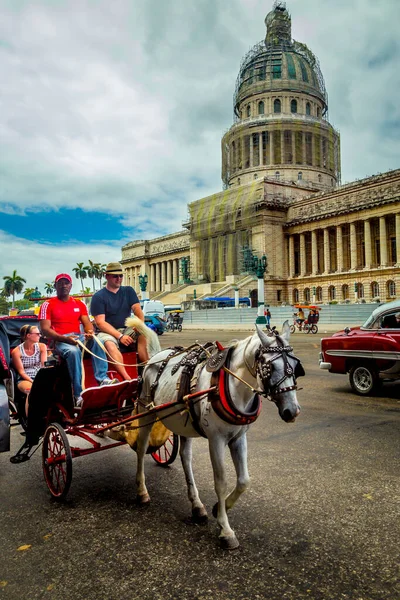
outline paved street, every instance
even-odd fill
[[[397,600],[400,596],[398,585],[399,495],[398,465],[399,454],[400,386],[385,385],[379,397],[364,399],[351,394],[347,376],[332,375],[318,369],[319,335],[293,334],[292,339],[296,354],[301,358],[306,370],[298,396],[303,409],[295,424],[284,424],[272,403],[264,402],[262,413],[248,434],[251,486],[232,511],[229,519],[241,544],[239,549],[230,553],[218,548],[216,522],[211,516],[207,526],[194,526],[187,520],[190,512],[182,469],[178,459],[169,469],[162,469],[147,457],[147,483],[153,501],[147,510],[136,507],[134,477],[136,458],[128,446],[73,461],[73,480],[67,501],[61,505],[50,498],[41,473],[40,450],[27,464],[10,465],[8,455],[0,455],[1,556],[0,569],[0,597],[14,600],[48,598],[63,600],[207,599],[224,600],[265,598],[271,600],[311,598],[317,600]],[[215,500],[206,440],[196,440],[194,450],[194,467],[200,494],[210,513]],[[160,340],[164,346],[216,339],[222,342],[247,336],[248,332],[192,331],[164,334]],[[13,451],[22,443],[18,428],[12,430]],[[16,550],[28,544],[28,550]]]

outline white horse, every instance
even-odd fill
[[[300,362],[292,353],[292,348],[288,345],[290,333],[289,325],[286,320],[281,336],[271,330],[267,335],[259,327],[253,335],[231,346],[228,370],[221,369],[218,376],[219,394],[212,393],[212,402],[206,392],[181,405],[166,408],[157,413],[166,427],[181,436],[180,455],[187,483],[188,496],[192,506],[192,518],[197,522],[207,522],[207,512],[199,497],[192,470],[192,438],[202,435],[208,439],[216,492],[218,501],[213,510],[220,528],[219,538],[223,547],[230,550],[238,547],[239,543],[229,523],[227,513],[249,485],[246,431],[257,416],[260,408],[260,398],[256,391],[272,400],[277,406],[282,419],[287,422],[293,422],[300,412],[296,394],[296,376],[305,374]],[[187,352],[173,356],[173,349],[168,349],[160,352],[151,358],[143,373],[143,386],[139,401],[142,406],[160,405],[177,399],[177,383],[182,373],[183,365],[179,366],[183,356],[189,356]],[[149,419],[149,424],[140,429],[137,444],[137,500],[142,505],[151,502],[145,483],[144,460],[154,414]],[[226,359],[226,352],[215,353],[208,366],[204,361],[196,367],[191,389],[191,393],[209,389],[215,381],[215,374],[208,371]],[[235,488],[228,494],[223,452],[228,445],[237,477]]]

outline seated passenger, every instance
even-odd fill
[[[72,384],[76,407],[81,405],[82,382],[81,351],[77,341],[82,342],[86,339],[88,349],[94,351],[97,356],[92,356],[94,376],[100,385],[107,385],[118,382],[118,379],[112,380],[107,376],[108,363],[104,352],[98,344],[94,345],[93,334],[93,328],[88,315],[87,306],[80,300],[69,295],[72,287],[72,279],[69,274],[63,273],[56,276],[55,285],[57,296],[46,301],[41,306],[39,316],[42,333],[49,339],[54,341],[56,351],[66,360]],[[85,334],[81,334],[81,324],[84,329]]]
[[[104,345],[111,358],[116,361],[115,370],[126,380],[131,380],[130,376],[123,365],[123,358],[119,348],[119,344],[128,347],[137,340],[137,349],[140,362],[146,362],[149,358],[146,340],[143,335],[137,336],[133,334],[128,335],[124,334],[126,318],[130,317],[132,311],[137,318],[144,322],[144,317],[137,294],[131,286],[122,286],[123,273],[121,263],[108,263],[105,273],[106,286],[93,295],[91,303],[91,313],[100,332],[97,336]]]
[[[17,372],[17,385],[19,390],[26,395],[25,411],[27,416],[28,410],[28,401],[29,393],[31,389],[33,381],[39,369],[43,367],[47,359],[47,348],[45,344],[39,342],[40,336],[40,331],[36,325],[24,325],[20,331],[21,339],[22,343],[13,350],[11,355],[14,366]]]

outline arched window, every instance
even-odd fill
[[[247,117],[250,117],[251,115],[251,109],[250,105],[247,105],[246,114],[247,112]]]
[[[297,100],[293,99],[291,101],[291,112],[293,113],[297,113]]]
[[[281,172],[277,171],[275,173],[275,178],[278,182],[280,179],[280,173]]]
[[[302,172],[298,172],[298,181],[301,181],[303,179],[303,175]]]
[[[322,302],[322,287],[317,287],[316,290],[316,301],[318,302]]]
[[[304,300],[306,303],[310,303],[310,288],[305,288],[304,291]]]
[[[358,282],[357,285],[357,290],[358,298],[364,298],[364,287],[362,283]]]
[[[347,284],[343,284],[345,285],[342,285],[342,298],[343,300],[347,300],[349,297],[349,286]]]
[[[256,172],[254,175],[254,179],[257,179],[258,178],[258,174]]]
[[[298,303],[299,301],[299,291],[296,287],[293,291],[293,304]]]
[[[262,101],[261,100],[258,104],[258,113],[259,115],[263,115],[264,113],[264,102]]]
[[[281,101],[279,99],[275,99],[274,102],[274,113],[281,113]]]
[[[389,280],[387,283],[387,293],[389,297],[395,297],[396,295],[396,286],[394,281],[393,280]]]
[[[322,179],[322,178],[321,174],[318,174],[318,182],[321,183]]]
[[[321,117],[321,110],[318,106],[317,109],[317,117]]]
[[[336,298],[336,291],[335,286],[329,286],[328,291],[328,296],[330,301],[334,301]]]
[[[379,284],[375,281],[371,283],[371,294],[372,298],[375,298],[379,297],[380,294],[379,289]]]
[[[311,115],[311,106],[309,102],[307,102],[306,105],[306,115]]]
[[[238,185],[242,184],[241,183],[241,179],[239,177],[238,179]]]

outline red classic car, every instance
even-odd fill
[[[363,326],[354,329],[346,328],[330,337],[322,339],[319,366],[333,373],[349,373],[350,385],[355,392],[360,395],[369,395],[376,389],[383,380],[395,380],[400,379],[400,299],[392,302],[381,305],[374,310]]]

